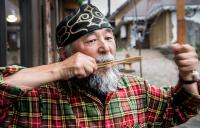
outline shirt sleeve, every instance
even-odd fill
[[[7,114],[9,106],[14,103],[18,101],[16,99],[23,94],[23,90],[22,90],[19,88],[12,86],[9,85],[4,82],[4,77],[11,75],[24,68],[24,67],[13,65],[14,66],[0,67],[0,122],[3,121],[3,120]]]
[[[197,114],[198,114],[198,108],[200,105],[200,96],[189,93],[178,83],[178,85],[174,87],[159,88],[157,87],[151,86],[145,82],[146,84],[148,101],[147,116],[148,125],[153,126],[157,123],[162,123],[163,128],[164,127],[169,127],[181,124],[185,122],[189,119]],[[198,81],[198,87],[199,87],[200,83]],[[200,89],[198,88],[198,89],[200,93]]]

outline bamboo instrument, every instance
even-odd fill
[[[176,6],[177,10],[177,42],[182,45],[183,44],[185,44],[186,37],[185,24],[185,0],[177,0]]]
[[[111,64],[112,65],[122,64],[127,63],[132,63],[137,62],[141,60],[141,57],[139,56],[135,57],[131,57],[120,60],[115,60],[107,62],[97,64],[98,68],[103,68]]]
[[[186,42],[186,29],[185,25],[186,27],[185,20],[185,0],[177,0],[176,6],[177,10],[177,42],[181,45],[185,44]],[[193,78],[197,80],[199,78],[199,74],[198,71],[194,70],[193,72],[192,70],[192,74]]]

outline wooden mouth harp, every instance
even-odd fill
[[[143,58],[139,56],[135,56],[137,57],[130,57],[123,59],[119,60],[115,60],[101,63],[97,64],[98,68],[103,68],[109,65],[113,65],[124,64],[137,62],[141,60]]]

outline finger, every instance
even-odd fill
[[[172,45],[171,46],[171,47],[173,50],[175,54],[187,52],[191,51],[195,51],[195,49],[191,46],[187,44],[183,45],[178,44],[174,44]]]
[[[170,45],[170,47],[174,52],[175,54],[178,50],[179,52],[179,50],[182,46],[181,45],[176,43],[177,44],[174,44]]]
[[[86,77],[90,75],[96,71],[96,69],[92,66],[87,65],[87,66],[84,67],[84,71],[81,71],[82,74],[80,75],[82,76],[78,75],[80,77]]]
[[[76,68],[75,72],[74,72],[76,77],[81,78],[87,77],[88,76],[93,73],[96,69],[95,64],[94,64],[90,61],[86,60],[83,64],[82,62],[82,66],[81,64],[80,66]]]
[[[197,59],[198,57],[196,53],[194,52],[190,52],[188,53],[184,53],[176,54],[174,57],[175,60],[181,60],[191,58]]]
[[[84,65],[84,68],[87,74],[89,75],[93,73],[97,70],[97,66],[96,62],[88,62],[88,63]]]
[[[86,56],[88,60],[88,64],[93,67],[94,70],[97,70],[97,64],[95,58],[91,57],[86,55]]]
[[[74,70],[74,73],[77,78],[83,78],[87,76],[87,75],[84,69],[82,68],[77,69],[79,70]]]
[[[186,72],[184,73],[188,72],[192,72],[192,71],[197,69],[195,67],[190,65],[191,66],[182,66],[178,67],[179,71],[182,72]]]
[[[87,76],[88,76],[94,72],[95,71],[93,67],[92,66],[88,66],[84,68]]]
[[[92,57],[91,64],[92,62],[91,66],[95,72],[97,69],[97,64],[95,59],[93,58]]]
[[[176,61],[176,64],[179,66],[191,66],[189,65],[193,66],[197,65],[198,61],[195,59],[186,59],[182,60]]]

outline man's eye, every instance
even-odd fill
[[[106,37],[105,39],[109,41],[110,41],[114,38],[110,37]]]
[[[93,40],[86,41],[86,44],[94,44],[96,41],[96,39],[91,39]]]

